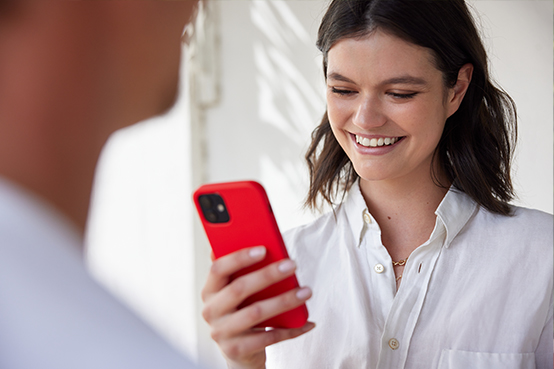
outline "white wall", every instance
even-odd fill
[[[325,4],[320,1],[222,1],[216,3],[221,16],[220,30],[221,44],[221,97],[220,104],[206,112],[205,130],[208,141],[205,179],[210,182],[246,179],[256,179],[263,183],[267,190],[282,229],[287,229],[311,218],[299,210],[307,184],[307,173],[302,159],[309,142],[310,134],[325,110],[324,89],[319,52],[314,45],[314,39]]]
[[[472,2],[479,13],[494,76],[503,88],[510,94],[517,104],[519,119],[519,140],[514,168],[514,183],[519,197],[514,203],[524,206],[534,208],[553,213],[553,102],[552,97],[553,83],[553,1],[494,1],[473,0]]]
[[[227,0],[208,2],[209,12],[203,46],[193,51],[195,56],[186,63],[193,72],[190,84],[184,83],[186,95],[170,115],[132,127],[115,135],[106,149],[99,170],[88,238],[92,268],[102,281],[132,306],[178,347],[214,367],[224,367],[215,345],[210,341],[207,327],[200,318],[199,293],[209,266],[209,247],[193,212],[190,196],[194,187],[203,182],[256,179],[265,185],[281,228],[287,229],[312,219],[314,215],[300,209],[306,191],[307,175],[302,158],[310,138],[310,132],[318,124],[325,107],[321,59],[314,45],[315,37],[327,0],[283,1]],[[514,180],[521,198],[516,203],[552,212],[553,131],[552,76],[552,1],[470,1],[479,13],[492,66],[497,79],[517,102],[520,121],[520,139]]]

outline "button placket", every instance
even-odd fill
[[[427,293],[428,283],[436,263],[442,251],[442,239],[434,237],[416,249],[410,256],[410,261],[405,270],[404,288],[398,290],[386,321],[381,346],[382,358],[376,368],[383,369],[393,367],[403,368],[406,362],[407,355],[410,338],[413,336],[416,323],[421,313],[424,299]]]

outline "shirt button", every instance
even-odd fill
[[[381,264],[376,264],[374,267],[375,272],[379,274],[383,273],[385,269],[383,265]]]
[[[370,224],[372,222],[371,217],[367,211],[364,211],[363,217],[366,224]]]
[[[399,348],[399,341],[397,339],[393,338],[391,339],[390,339],[388,343],[390,348],[393,350],[395,350]]]

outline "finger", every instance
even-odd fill
[[[297,265],[290,259],[286,259],[281,261],[273,263],[267,266],[237,278],[225,287],[217,294],[213,295],[204,310],[204,317],[209,321],[214,317],[222,316],[232,312],[248,297],[294,274]]]
[[[268,319],[295,308],[301,305],[312,296],[312,291],[307,287],[302,288],[297,288],[286,292],[278,296],[255,303],[245,307],[236,312],[221,319],[212,329],[212,335],[214,335],[219,339],[229,338],[240,334],[245,331]]]
[[[262,246],[257,246],[259,247],[248,248],[237,251],[224,256],[214,261],[211,268],[205,285],[202,291],[202,298],[205,303],[208,296],[219,291],[229,283],[229,279],[232,274],[244,268],[254,264],[264,259],[266,254],[266,248]]]
[[[267,331],[260,331],[248,334],[225,342],[220,345],[221,349],[228,358],[234,361],[240,362],[254,354],[263,350],[268,346],[279,342],[297,337],[311,330],[315,327],[315,324],[311,322],[307,322],[303,327],[291,329],[275,329]]]

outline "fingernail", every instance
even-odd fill
[[[307,287],[303,287],[296,292],[296,297],[300,300],[305,300],[311,297],[312,293],[311,289]]]
[[[296,265],[292,260],[288,259],[286,260],[285,260],[279,264],[278,269],[280,272],[285,273],[289,272],[295,268],[296,266]]]
[[[258,247],[255,247],[249,250],[249,256],[254,259],[257,259],[263,257],[266,253],[266,248],[262,246]]]

